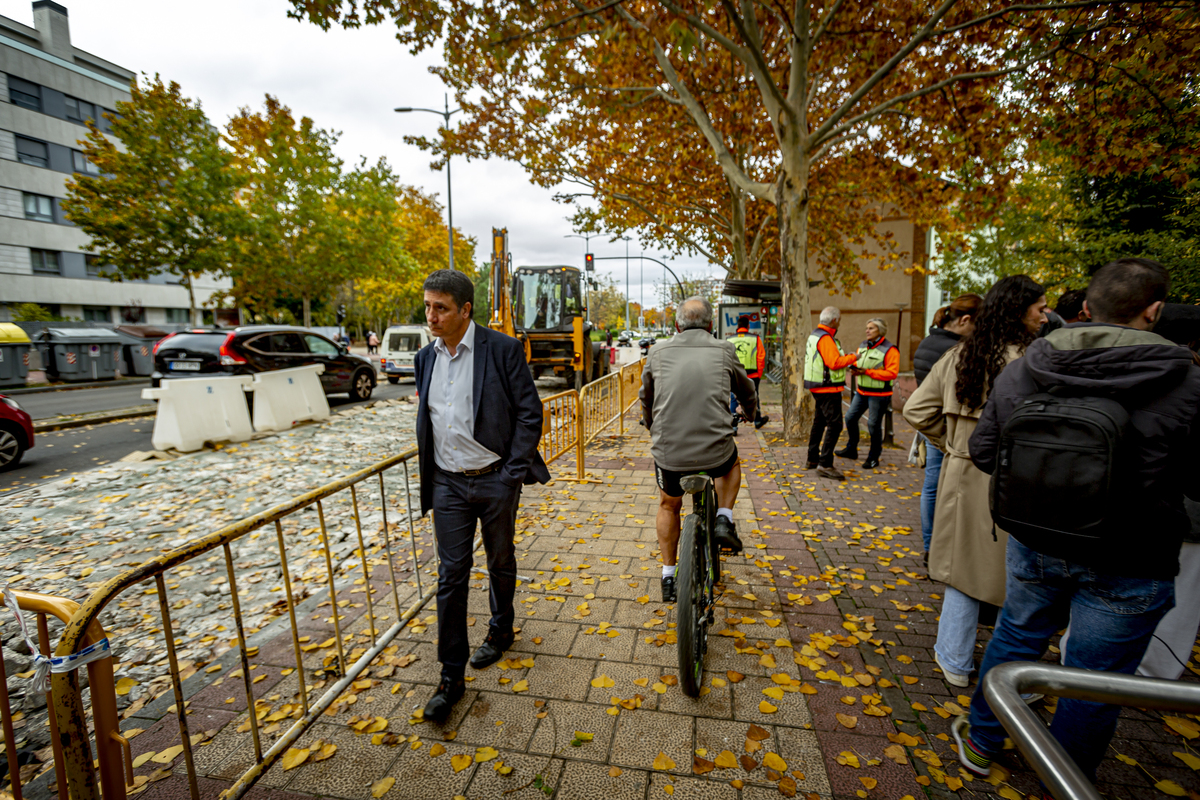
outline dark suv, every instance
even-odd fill
[[[244,326],[230,329],[211,328],[180,331],[161,339],[154,347],[154,371],[151,377],[152,386],[157,387],[164,380],[222,373],[242,375],[321,363],[325,368],[320,379],[326,394],[348,393],[353,400],[368,399],[376,386],[376,371],[369,359],[349,352],[326,337],[305,329],[286,326]]]

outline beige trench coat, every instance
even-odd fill
[[[929,577],[953,587],[975,599],[1002,607],[1005,595],[1005,558],[1007,534],[994,526],[990,514],[988,493],[990,476],[976,468],[969,458],[968,442],[975,429],[982,409],[969,409],[960,404],[955,393],[957,355],[960,349],[956,345],[941,358],[903,408],[903,417],[945,454],[939,480],[929,558]],[[1011,345],[1006,355],[1008,363],[1020,357],[1022,351]]]

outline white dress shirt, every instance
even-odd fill
[[[448,472],[458,472],[485,468],[498,460],[500,456],[479,444],[473,437],[475,414],[473,403],[475,324],[471,321],[453,356],[440,336],[434,340],[435,359],[428,390],[428,405],[433,432],[435,460],[439,468]]]

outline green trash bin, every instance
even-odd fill
[[[168,335],[168,332],[153,326],[133,325],[122,325],[115,328],[121,340],[122,352],[122,359],[121,373],[126,376],[150,376],[154,370],[153,350],[156,343]]]
[[[29,361],[30,339],[20,327],[11,323],[0,323],[0,387],[12,387],[23,386],[27,380]]]
[[[101,328],[45,328],[42,333],[43,341],[40,347],[48,376],[65,382],[80,382],[115,379],[121,361],[121,338],[114,330]]]

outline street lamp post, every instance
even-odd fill
[[[455,269],[453,234],[452,196],[451,189],[451,168],[450,155],[447,151],[445,159],[447,176],[447,200],[449,255],[448,261],[450,269]],[[406,107],[400,107],[393,109],[397,113],[426,112],[443,116],[445,123],[445,130],[449,129],[451,115],[461,111],[461,107],[450,111],[448,105],[448,95],[444,96],[445,107],[444,112],[433,109]]]
[[[630,315],[630,294],[629,271],[629,254],[628,247],[632,237],[622,236],[621,239],[625,241],[626,245],[626,254],[625,258],[626,262],[626,330],[631,330]]]

